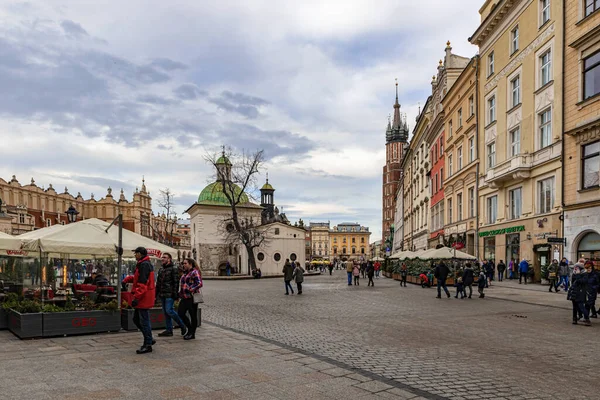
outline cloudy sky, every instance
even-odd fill
[[[25,185],[33,176],[39,186],[69,187],[71,193],[81,192],[84,198],[105,196],[107,187],[122,188],[129,199],[144,175],[150,194],[158,194],[158,189],[169,187],[176,195],[178,214],[191,205],[213,174],[203,157],[225,145],[237,152],[264,149],[267,161],[264,169],[276,190],[274,199],[291,220],[345,222],[358,222],[371,228],[373,242],[381,237],[381,176],[385,150],[385,126],[394,101],[394,79],[398,77],[401,105],[411,124],[431,90],[429,83],[449,39],[454,53],[471,57],[478,50],[466,40],[478,26],[481,0],[381,0],[231,1],[169,0],[67,0],[21,1],[5,0],[0,5],[0,176],[8,181],[13,174]]]

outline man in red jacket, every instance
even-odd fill
[[[153,307],[155,302],[155,282],[154,269],[147,254],[147,250],[143,247],[137,247],[134,251],[137,263],[133,278],[128,277],[122,282],[126,283],[133,282],[132,294],[133,298],[131,306],[135,309],[133,320],[135,324],[143,334],[144,342],[140,349],[135,352],[141,354],[152,352],[152,345],[156,343],[153,339],[149,314],[149,309]]]

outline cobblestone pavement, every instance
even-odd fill
[[[136,332],[22,341],[5,331],[0,333],[0,399],[72,400],[105,399],[207,399],[212,400],[249,399],[261,400],[324,399],[424,399],[415,394],[353,371],[263,340],[212,326],[203,325],[197,332],[195,341],[184,342],[180,336],[169,338],[158,338],[152,354],[136,355],[135,350],[140,344],[141,334]]]
[[[374,288],[367,287],[365,279],[359,287],[347,286],[345,271],[335,271],[333,276],[328,275],[306,278],[303,295],[284,296],[284,282],[275,279],[232,282],[210,281],[204,290],[203,318],[210,324],[267,339],[307,355],[313,355],[340,368],[351,369],[397,389],[418,394],[426,398],[475,399],[570,399],[596,398],[600,387],[596,374],[600,321],[592,327],[571,325],[570,304],[563,295],[505,285],[486,289],[486,299],[446,299],[435,299],[435,289],[423,289],[414,284],[402,289],[396,281],[384,278],[376,280]]]

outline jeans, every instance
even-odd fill
[[[527,283],[528,273],[526,272],[519,272],[519,282],[520,284],[523,277],[526,285]]]
[[[298,293],[299,294],[303,293],[302,292],[302,282],[296,282]]]
[[[567,291],[569,287],[569,279],[568,275],[566,276],[560,276],[560,281],[559,279],[558,286],[559,286],[564,283],[565,287],[565,291]]]
[[[359,285],[359,281],[360,277],[359,275],[355,276],[354,277],[354,285]]]
[[[573,308],[572,313],[573,317],[573,321],[577,321],[579,318],[578,314],[583,315],[585,320],[589,320],[589,314],[588,310],[585,306],[584,302],[580,302],[572,301]]]
[[[133,321],[137,328],[141,331],[143,335],[144,341],[143,346],[152,346],[152,333],[150,320],[149,313],[149,309],[135,309],[133,319]]]
[[[226,274],[227,276],[231,276],[231,271],[228,267],[226,270]]]
[[[375,277],[378,278],[379,278],[380,271],[378,270],[376,270],[375,273]]]
[[[469,289],[469,293],[468,297],[471,298],[472,294],[472,284],[465,285],[465,288],[463,289],[466,296],[466,291],[467,287]]]
[[[445,279],[443,280],[438,279],[437,282],[437,287],[438,297],[441,297],[441,288],[443,288],[447,296],[450,297],[450,294],[446,286],[446,281]]]
[[[352,272],[347,272],[348,285],[352,285]]]
[[[374,286],[373,276],[368,276],[368,286]]]
[[[403,284],[406,288],[407,276],[405,275],[401,275],[401,281],[400,285],[402,286]]]
[[[290,290],[292,294],[294,293],[293,289],[289,280],[285,280],[285,284],[286,294],[290,294],[289,293]],[[289,288],[289,292],[288,290]]]
[[[498,272],[498,281],[501,282],[503,281],[504,273],[502,272]]]
[[[198,304],[193,302],[193,298],[181,298],[178,309],[178,314],[180,318],[188,329],[188,335],[194,335],[198,324],[197,314],[198,308]],[[191,315],[189,320],[186,314],[188,313]]]
[[[166,328],[167,331],[173,331],[173,319],[180,326],[178,327],[183,327],[184,325],[183,321],[174,309],[174,298],[161,298],[162,307],[165,318]]]

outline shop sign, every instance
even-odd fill
[[[465,247],[464,243],[458,242],[452,245],[453,248],[459,250],[459,249],[463,249]]]
[[[481,232],[479,232],[479,237],[484,237],[493,236],[512,233],[525,231],[525,226],[521,225],[522,226],[519,226],[504,228],[496,230],[487,231]]]
[[[148,256],[152,256],[158,258],[160,258],[162,254],[162,253],[160,250],[156,249],[147,248]]]

